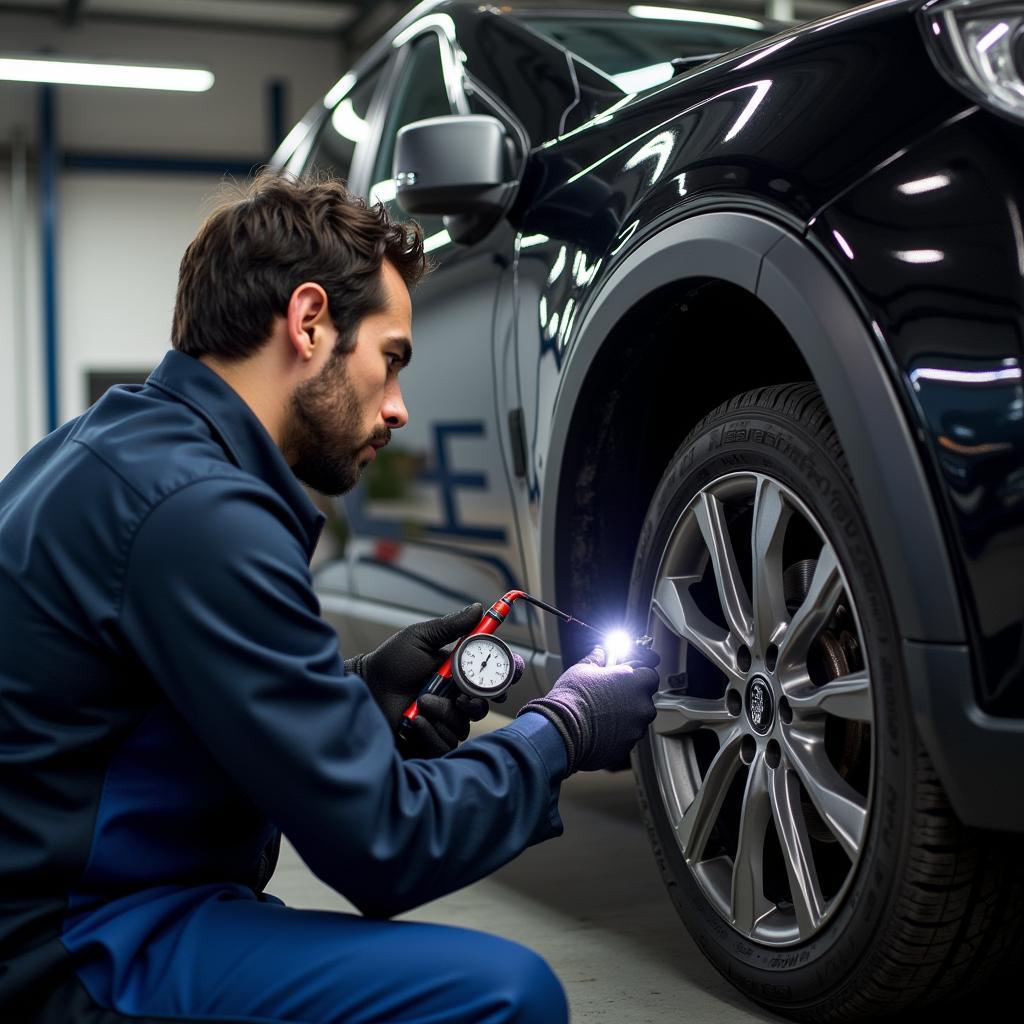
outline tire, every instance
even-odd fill
[[[981,984],[1020,949],[1022,896],[1016,873],[1021,851],[1019,839],[964,830],[956,820],[912,725],[891,601],[839,442],[814,385],[796,384],[754,390],[720,406],[695,427],[674,456],[653,497],[638,544],[629,598],[633,621],[647,620],[663,662],[657,721],[632,755],[640,802],[655,855],[670,896],[701,950],[729,981],[760,1004],[802,1021],[842,1021],[889,1013]]]

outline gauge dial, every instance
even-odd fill
[[[492,698],[499,696],[510,686],[514,672],[514,660],[506,643],[498,638],[488,635],[475,635],[465,640],[457,650],[454,665],[454,676],[460,688],[471,695]]]

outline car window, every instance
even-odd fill
[[[368,116],[373,97],[381,80],[383,67],[379,67],[360,77],[357,83],[336,105],[323,127],[312,157],[304,174],[328,173],[348,183],[352,171],[354,158],[359,144],[369,141],[370,126]]]
[[[670,61],[677,58],[695,62],[751,44],[774,34],[779,28],[763,26],[757,20],[721,16],[722,24],[641,18],[561,17],[539,14],[522,19],[532,28],[606,73],[622,88],[629,92],[665,80],[672,75]],[[657,68],[666,69],[664,75],[650,74]],[[749,22],[746,26],[729,22]]]
[[[394,198],[395,190],[392,174],[392,165],[397,133],[405,125],[428,118],[452,114],[444,78],[438,39],[432,31],[422,36],[414,43],[402,67],[399,81],[391,98],[373,169],[370,199],[384,202],[391,214],[399,219],[407,219],[408,215],[398,205]],[[437,238],[444,229],[442,218],[438,216],[417,216],[427,238]]]

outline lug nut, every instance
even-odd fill
[[[727,692],[726,700],[727,710],[732,716],[736,717],[740,715],[743,703],[740,695],[738,691],[731,689]]]
[[[769,768],[776,770],[781,762],[781,749],[777,741],[773,739],[767,745],[765,752],[765,760]]]
[[[774,643],[768,646],[765,655],[765,663],[767,670],[773,672],[775,669],[777,664],[779,651],[777,646]]]
[[[745,645],[741,645],[736,653],[737,664],[741,672],[745,673],[750,669],[752,661],[751,655],[749,650]]]
[[[741,744],[740,756],[743,763],[749,766],[753,761],[756,754],[757,747],[756,742],[752,736],[748,735],[743,737]]]

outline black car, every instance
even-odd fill
[[[978,986],[1021,955],[1024,800],[1016,773],[1024,758],[1024,4],[974,0],[882,1],[795,29],[733,16],[642,6],[587,12],[442,3],[421,5],[372,49],[288,137],[274,161],[284,174],[331,173],[422,224],[436,269],[415,294],[415,364],[403,384],[411,418],[334,521],[338,554],[320,564],[317,591],[350,650],[363,649],[399,625],[519,587],[602,628],[622,623],[653,636],[663,664],[658,719],[633,761],[651,842],[670,896],[703,952],[729,980],[759,1003],[800,1019],[828,1021],[875,1015]],[[520,606],[502,633],[530,662],[516,699],[533,697],[594,642],[588,631]]]

